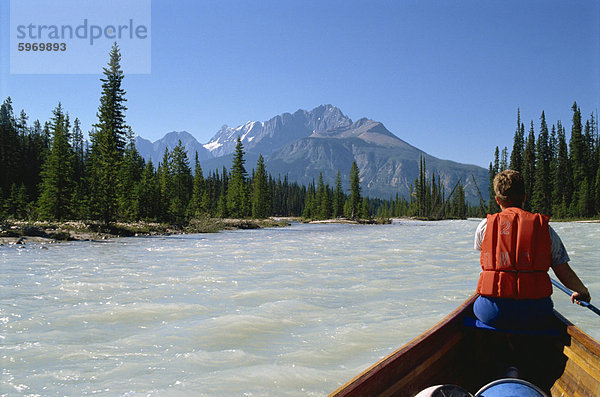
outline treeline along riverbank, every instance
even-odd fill
[[[496,147],[493,161],[489,166],[490,183],[489,188],[490,197],[488,208],[491,213],[500,210],[493,199],[493,179],[496,173],[509,168],[522,172],[526,186],[527,198],[525,209],[550,215],[557,219],[591,218],[600,216],[600,138],[598,132],[598,116],[591,113],[584,126],[580,107],[574,102],[571,108],[572,114],[570,137],[568,141],[565,127],[559,119],[549,130],[544,110],[541,115],[537,134],[532,120],[527,134],[518,109],[517,122],[511,153],[506,146],[501,151]]]
[[[459,181],[448,193],[440,177],[427,171],[425,161],[421,158],[419,175],[411,186],[409,198],[398,195],[388,199],[362,197],[359,170],[355,162],[349,165],[349,180],[342,180],[339,170],[333,187],[323,181],[322,176],[308,185],[301,185],[285,176],[269,174],[261,155],[251,171],[247,171],[244,148],[239,138],[231,167],[204,173],[196,153],[193,162],[181,142],[171,150],[167,149],[158,163],[142,158],[135,147],[133,130],[125,121],[126,103],[119,49],[115,44],[101,80],[102,90],[97,114],[98,120],[89,133],[89,142],[85,140],[79,120],[72,119],[59,103],[52,113],[52,117],[43,124],[37,120],[30,124],[24,109],[16,116],[10,96],[0,106],[0,220],[6,233],[18,221],[57,221],[88,220],[107,226],[117,222],[180,225],[183,229],[206,219],[265,219],[271,217],[300,217],[311,220],[344,218],[383,221],[392,217],[418,217],[422,219],[481,217],[497,211],[491,181],[498,171],[509,167],[524,172],[528,194],[527,209],[552,215],[556,218],[591,218],[600,213],[600,141],[598,137],[597,118],[592,115],[583,126],[580,108],[574,103],[571,136],[568,144],[564,126],[558,121],[549,132],[543,111],[537,139],[532,122],[528,137],[519,112],[512,153],[505,147],[501,152],[496,148],[495,159],[490,165],[490,186],[476,206],[466,202],[463,186],[467,181]]]
[[[133,130],[125,122],[126,98],[122,83],[124,76],[120,66],[121,55],[116,43],[110,53],[110,59],[101,78],[102,88],[96,123],[89,133],[89,143],[84,138],[79,119],[72,119],[59,102],[50,119],[43,124],[36,120],[31,125],[24,110],[16,117],[10,97],[0,105],[0,220],[9,225],[3,228],[8,231],[15,221],[49,221],[90,220],[107,226],[117,222],[137,222],[177,224],[188,227],[199,219],[221,218],[264,219],[271,216],[300,217],[307,219],[327,219],[332,218],[365,219],[423,215],[422,194],[385,200],[362,197],[357,163],[350,164],[349,181],[342,181],[339,171],[335,186],[324,183],[322,176],[307,186],[291,181],[285,176],[274,177],[267,172],[262,156],[249,174],[246,168],[243,147],[239,138],[231,168],[212,171],[205,176],[196,155],[193,163],[181,142],[171,150],[166,150],[160,162],[145,161],[136,150]],[[459,194],[458,203],[442,213],[440,217],[466,217],[470,208]],[[421,181],[419,192],[424,191]]]
[[[31,242],[43,243],[51,241],[55,242],[64,241],[87,241],[104,240],[116,237],[149,236],[178,234],[211,233],[223,230],[242,229],[254,229],[266,227],[278,227],[289,226],[293,218],[240,219],[211,218],[205,217],[192,220],[183,224],[172,224],[140,221],[136,222],[115,222],[108,225],[95,221],[13,221],[0,225],[0,245],[15,245]]]

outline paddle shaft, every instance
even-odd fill
[[[599,309],[593,305],[588,302],[577,300],[575,300],[576,303],[587,308],[595,313],[600,316],[600,309]],[[551,280],[552,284],[569,296],[573,295],[573,291],[572,291],[555,280],[551,278]]]

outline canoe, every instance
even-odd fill
[[[518,378],[536,385],[545,393],[552,396],[600,396],[600,344],[555,311],[556,321],[551,332],[533,335],[499,332],[466,325],[474,317],[472,307],[477,295],[473,295],[443,320],[404,346],[378,362],[332,393],[329,397],[356,396],[413,396],[434,385],[454,384],[474,394],[484,386],[504,377],[506,369],[513,366],[519,369]]]

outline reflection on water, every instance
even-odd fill
[[[381,357],[401,346],[449,313],[473,292],[478,274],[478,254],[471,249],[476,220],[433,222],[404,221],[384,226],[328,225],[294,225],[290,228],[223,232],[219,234],[119,239],[107,243],[81,242],[19,248],[1,246],[0,307],[2,378],[0,394],[79,395],[173,395],[193,393],[197,395],[325,395]],[[600,300],[600,224],[553,223],[567,247],[573,265],[595,296]],[[592,312],[570,305],[561,292],[554,297],[558,309],[595,338],[600,340],[600,325]]]

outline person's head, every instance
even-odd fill
[[[525,190],[524,181],[521,173],[513,170],[504,170],[495,176],[493,185],[498,204],[503,207],[517,207],[521,208],[526,197]]]

